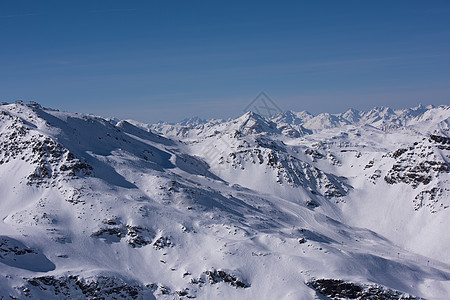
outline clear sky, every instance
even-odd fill
[[[351,107],[362,110],[381,105],[399,108],[425,104],[450,104],[450,1],[176,1],[115,1],[111,0],[69,1],[44,1],[1,0],[0,5],[0,101],[33,100],[45,106],[76,112],[92,113],[107,117],[130,118],[145,122],[155,122],[159,120],[175,121],[192,116],[207,117],[237,117],[259,92],[264,91],[284,110],[337,113]]]

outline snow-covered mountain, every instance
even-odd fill
[[[315,131],[320,130],[345,126],[346,125],[358,125],[369,124],[378,127],[382,124],[387,123],[393,126],[404,126],[421,116],[428,111],[433,111],[433,106],[424,107],[421,105],[413,108],[400,110],[393,110],[387,107],[377,107],[367,111],[360,111],[353,109],[349,109],[343,113],[336,114],[322,113],[316,116],[306,112],[297,113],[290,111],[279,114],[272,117],[273,121],[283,124],[289,124],[295,126],[301,126],[304,128]]]
[[[0,297],[23,299],[186,299],[190,298],[205,299],[446,299],[450,293],[450,234],[450,174],[450,106],[420,107],[401,110],[377,108],[365,112],[350,109],[341,114],[321,114],[314,116],[306,112],[285,112],[267,119],[255,113],[247,113],[236,119],[207,121],[196,118],[174,124],[160,123],[149,125],[129,120],[121,121],[58,111],[31,104],[15,103],[0,106],[0,281]]]

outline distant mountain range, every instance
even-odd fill
[[[217,120],[187,119],[177,123],[145,124],[130,120],[113,120],[44,108],[37,104],[14,103],[0,105],[0,281],[0,298],[11,299],[290,299],[446,299],[450,293],[449,229],[450,225],[450,106],[421,106],[400,110],[381,107],[366,111],[349,110],[340,114],[323,113],[315,116],[307,112],[288,111],[266,118],[250,111],[237,119]]]
[[[446,106],[437,107],[420,105],[412,108],[397,110],[393,110],[387,107],[376,107],[368,111],[360,111],[353,109],[349,109],[343,113],[336,114],[322,113],[316,116],[306,111],[297,112],[289,111],[273,115],[268,120],[276,123],[278,128],[285,127],[291,127],[300,133],[305,133],[309,134],[320,130],[341,127],[347,125],[355,125],[355,126],[367,124],[377,127],[382,126],[387,123],[391,126],[406,126],[411,122],[415,122],[421,117],[436,111],[436,109],[444,109]],[[206,124],[214,124],[227,122],[231,120],[226,120],[216,119],[206,120],[195,117],[175,123],[159,122],[151,125],[143,124],[130,120],[133,124],[139,125],[163,134],[176,135],[180,129],[202,126]]]

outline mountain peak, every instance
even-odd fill
[[[276,129],[276,125],[271,121],[265,118],[254,112],[250,111],[244,114],[240,117],[234,120],[233,123],[237,124],[236,130],[245,134],[268,133],[273,133]]]

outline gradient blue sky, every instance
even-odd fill
[[[134,119],[145,122],[155,122],[159,120],[176,121],[190,116],[209,117],[236,117],[260,91],[264,91],[284,110],[307,110],[313,113],[343,111],[351,107],[362,110],[381,105],[399,108],[425,104],[450,104],[450,1],[122,1],[41,1],[1,0],[0,5],[0,101],[33,100],[47,106],[63,110]]]

